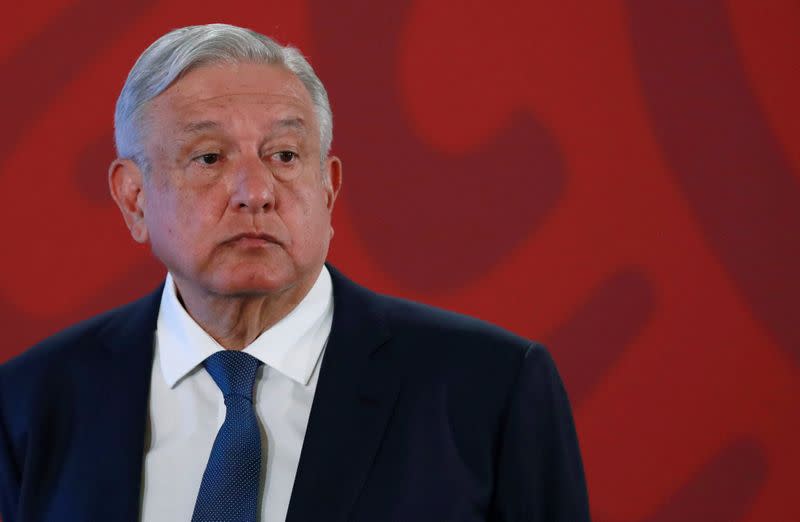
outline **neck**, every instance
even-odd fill
[[[317,276],[307,282],[302,282],[276,293],[232,296],[217,294],[197,289],[193,286],[173,276],[179,299],[187,312],[197,324],[223,347],[232,350],[240,350],[248,346],[262,333],[284,318],[301,302],[316,281]]]

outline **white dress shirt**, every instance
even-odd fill
[[[215,437],[225,418],[225,408],[222,393],[201,364],[207,357],[223,348],[190,317],[178,300],[172,278],[168,274],[161,301],[155,338],[155,352],[149,402],[148,439],[145,448],[142,506],[142,522],[174,522],[191,520],[196,498]],[[283,319],[263,333],[243,350],[264,363],[257,375],[255,387],[255,408],[262,430],[262,461],[264,481],[261,496],[261,522],[280,522],[285,520],[316,386],[323,353],[331,328],[333,313],[332,285],[329,272],[324,266],[315,284],[302,301]]]

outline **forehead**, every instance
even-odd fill
[[[224,118],[230,115],[252,115],[261,118],[271,116],[283,118],[294,117],[309,121],[314,118],[312,101],[304,85],[293,73],[280,65],[240,63],[236,64],[215,64],[203,66],[191,70],[158,96],[149,102],[148,119],[153,123],[186,125],[203,118]]]

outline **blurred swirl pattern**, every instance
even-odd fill
[[[220,21],[247,26],[303,48],[328,88],[335,115],[334,152],[344,160],[345,178],[331,260],[346,273],[369,287],[475,315],[549,344],[571,394],[584,455],[594,519],[603,522],[731,521],[736,522],[800,520],[794,481],[800,465],[800,378],[800,276],[800,4],[792,0],[672,0],[591,2],[443,1],[237,2],[221,19],[218,2],[177,0],[52,0],[10,6],[12,23],[0,36],[0,113],[0,219],[5,247],[0,282],[0,311],[6,339],[0,359],[6,359],[66,325],[150,291],[163,277],[163,269],[130,239],[106,191],[106,168],[113,157],[112,118],[114,100],[135,57],[155,38],[175,26]]]

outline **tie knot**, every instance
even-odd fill
[[[225,397],[231,394],[243,396],[252,402],[252,396],[256,373],[262,363],[254,357],[244,352],[232,350],[224,350],[215,353],[207,358],[204,362],[204,366],[222,392]]]

